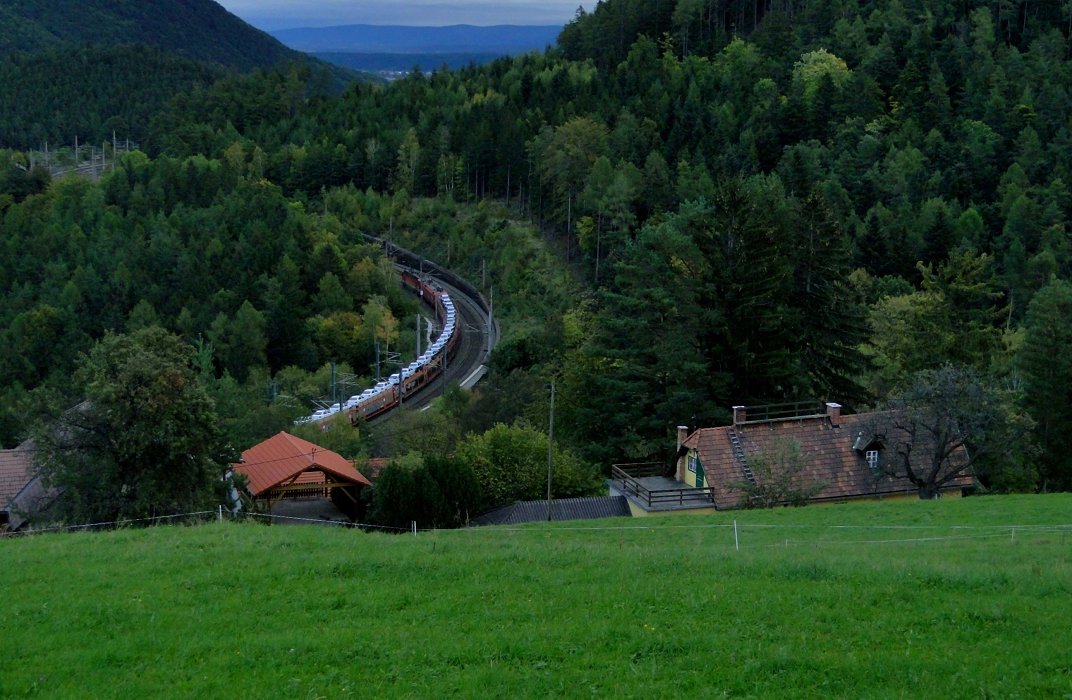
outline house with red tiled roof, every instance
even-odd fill
[[[27,442],[17,448],[6,450],[0,450],[0,529],[13,525],[12,521],[21,524],[21,520],[15,503],[17,496],[35,479],[33,449]]]
[[[360,489],[372,485],[354,466],[353,462],[332,451],[285,432],[281,432],[243,452],[241,461],[231,465],[234,472],[245,477],[247,492],[253,500],[262,504],[269,510],[282,499],[330,499],[340,510],[352,516],[358,506]]]
[[[772,482],[780,479],[782,491],[790,491],[807,503],[836,502],[859,499],[919,498],[919,488],[895,468],[895,456],[886,454],[886,438],[875,426],[890,429],[881,414],[869,413],[842,415],[840,404],[829,403],[813,407],[798,404],[756,407],[735,406],[732,425],[692,431],[679,427],[679,446],[675,477],[687,487],[709,489],[716,509],[726,509],[745,506],[743,499],[756,492],[777,493]],[[942,484],[941,496],[958,496],[975,485],[974,477],[964,472]],[[914,471],[923,472],[927,449],[919,445],[912,455]],[[954,469],[967,463],[967,456],[961,448],[952,455]],[[791,460],[783,457],[792,452]]]
[[[56,488],[47,488],[37,471],[35,450],[31,441],[26,441],[14,449],[0,450],[0,531],[17,531],[27,526],[31,518],[36,516],[49,507],[56,495]]]

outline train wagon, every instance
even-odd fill
[[[393,408],[434,380],[445,371],[449,359],[454,353],[460,340],[456,307],[449,295],[430,278],[417,275],[411,270],[407,269],[402,271],[402,284],[417,293],[423,302],[433,309],[442,330],[426,351],[409,365],[368,389],[328,408],[320,409],[310,415],[297,420],[295,424],[316,423],[323,425],[341,411],[349,416],[352,425],[371,419]]]

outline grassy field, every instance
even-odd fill
[[[0,539],[3,603],[0,607],[0,697],[148,698],[153,697],[583,697],[1072,697],[1072,496],[1062,495],[831,506],[675,518],[622,520],[387,536],[340,529],[226,524]],[[741,549],[735,549],[734,518]]]

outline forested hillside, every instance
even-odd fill
[[[981,476],[998,489],[1072,487],[1072,468],[1058,440],[1072,421],[1072,363],[1063,351],[1072,318],[1068,224],[1072,210],[1069,9],[1039,2],[879,0],[865,2],[609,0],[565,27],[558,49],[455,72],[416,74],[389,86],[353,85],[342,97],[330,97],[313,73],[270,71],[228,78],[205,90],[179,96],[155,119],[148,139],[161,159],[132,158],[100,185],[62,183],[34,196],[32,181],[1,204],[5,240],[25,268],[0,280],[8,339],[39,338],[0,379],[10,397],[56,381],[77,349],[106,329],[155,319],[190,338],[215,332],[216,370],[235,380],[333,360],[368,361],[318,324],[365,298],[351,275],[366,253],[355,247],[359,231],[387,234],[478,279],[511,314],[489,384],[459,420],[479,431],[493,421],[545,424],[549,379],[559,380],[556,438],[602,467],[613,459],[663,457],[673,448],[672,425],[714,425],[731,405],[805,398],[839,400],[850,411],[880,402],[921,371],[951,363],[985,377],[1010,416],[1034,418],[1034,442],[1019,440]],[[227,340],[240,315],[266,317],[264,352],[245,355]],[[281,280],[289,275],[305,306],[282,309]],[[556,285],[547,285],[546,244],[557,252]],[[63,313],[79,319],[76,343],[61,334]],[[3,440],[20,435],[20,412],[13,411]],[[86,250],[110,250],[119,240],[129,252],[86,258]]]
[[[84,144],[110,142],[113,134],[140,144],[146,151],[155,152],[149,139],[151,118],[175,95],[207,87],[228,74],[287,63],[299,66],[296,70],[323,72],[318,84],[337,87],[355,77],[343,68],[331,67],[287,48],[270,36],[245,24],[213,1],[133,3],[17,0],[0,5],[0,148],[28,149],[73,144],[76,137]]]
[[[221,67],[176,56],[146,45],[90,46],[51,49],[33,54],[15,54],[0,59],[0,147],[41,147],[46,143],[71,145],[77,136],[82,142],[101,143],[111,140],[113,132],[149,148],[150,121],[168,99],[191,89],[212,84],[226,73]]]
[[[106,0],[6,0],[0,10],[0,56],[17,51],[31,53],[86,44],[108,45],[127,44],[147,44],[180,56],[244,70],[275,65],[282,61],[299,59],[301,55],[289,49],[267,34],[249,26],[212,0],[156,0],[152,2],[113,2]]]

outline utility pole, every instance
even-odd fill
[[[420,358],[421,354],[421,317],[419,313],[416,316],[416,353],[415,358]]]
[[[547,486],[547,519],[549,523],[552,519],[552,454],[554,419],[555,382],[552,378],[551,388],[550,409],[548,440],[548,449]]]
[[[572,224],[572,188],[570,188],[568,196],[567,225],[567,238],[568,240],[571,232]]]
[[[380,362],[379,341],[377,337],[374,340],[375,355],[376,373],[376,378],[378,384],[381,381]]]
[[[494,294],[494,289],[493,286],[490,290],[490,295],[488,317],[488,326],[487,330],[488,334],[488,343],[485,361],[489,358],[493,347],[494,323],[493,316]]]

